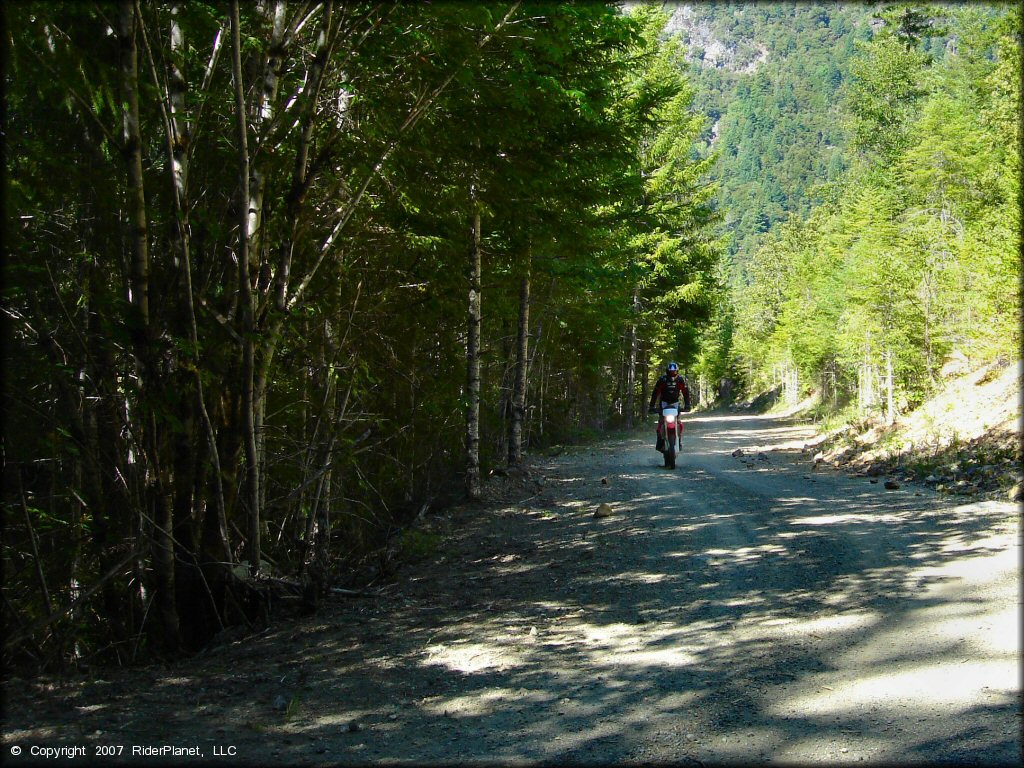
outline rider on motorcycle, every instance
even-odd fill
[[[650,413],[660,413],[661,409],[669,405],[677,405],[681,395],[684,401],[683,412],[689,412],[691,408],[690,395],[684,378],[679,375],[678,365],[674,362],[670,362],[666,367],[666,372],[657,380],[651,397],[649,409]],[[657,435],[656,450],[664,450],[664,439],[659,428]],[[660,401],[660,407],[655,406]]]

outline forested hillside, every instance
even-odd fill
[[[265,619],[273,587],[296,585],[311,605],[327,585],[340,583],[429,506],[480,492],[481,476],[537,448],[631,419],[639,410],[653,352],[672,350],[710,315],[716,259],[705,165],[691,150],[702,130],[678,44],[658,42],[666,17],[647,7],[627,16],[600,4],[265,2],[254,3],[19,3],[6,6],[7,261],[5,286],[4,601],[7,658],[47,666],[98,660],[123,662],[198,647],[223,626]]]
[[[703,337],[697,370],[708,380],[733,379],[747,395],[780,385],[792,401],[816,392],[830,408],[851,404],[853,413],[880,413],[887,419],[920,402],[939,385],[942,365],[950,353],[975,365],[1019,356],[1020,196],[1019,128],[1020,14],[1016,6],[995,4],[868,6],[772,3],[675,8],[675,26],[691,30],[691,71],[696,67],[709,114],[720,121],[714,146],[721,192],[717,200],[729,245],[728,290]]]
[[[857,42],[870,34],[871,6],[830,3],[669,3],[665,7],[672,12],[665,32],[679,35],[687,48],[688,69],[698,90],[694,108],[709,116],[709,129],[704,138],[718,157],[712,175],[719,187],[718,204],[724,214],[722,227],[730,254],[753,252],[761,235],[793,212],[805,217],[818,199],[821,185],[838,180],[847,166],[847,132],[841,118],[840,95]]]

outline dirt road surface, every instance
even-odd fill
[[[813,466],[801,449],[810,429],[780,418],[703,415],[689,417],[677,471],[662,470],[651,432],[532,464],[533,480],[509,486],[505,504],[459,508],[431,521],[445,536],[435,553],[403,569],[387,598],[331,601],[314,616],[275,625],[260,635],[222,644],[166,669],[107,673],[87,681],[7,681],[3,752],[8,765],[65,762],[29,755],[30,747],[84,747],[92,760],[98,746],[124,747],[104,764],[154,764],[154,756],[132,755],[132,747],[197,746],[202,758],[165,754],[162,762],[285,765],[394,762],[490,764],[648,762],[685,764],[832,763],[1021,764],[1019,513],[1013,504],[952,498],[912,484],[895,489]],[[600,502],[615,510],[608,518],[593,517]]]

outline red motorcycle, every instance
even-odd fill
[[[682,424],[678,417],[680,412],[679,405],[675,404],[664,404],[661,409],[661,415],[657,428],[658,441],[664,456],[664,467],[675,470],[675,460],[681,444]]]

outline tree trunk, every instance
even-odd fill
[[[893,367],[892,362],[892,354],[891,350],[886,350],[886,368],[887,390],[887,420],[891,425],[895,420],[894,393]]]
[[[263,64],[263,77],[262,88],[257,91],[252,118],[255,141],[253,148],[253,156],[258,156],[264,126],[271,120],[279,82],[279,75],[286,52],[285,21],[286,5],[284,0],[276,0],[271,17],[271,36]],[[247,226],[246,234],[249,244],[249,256],[258,274],[263,260],[263,212],[266,180],[263,168],[257,163],[248,163],[249,176],[247,191]]]
[[[626,413],[626,425],[628,429],[633,429],[636,412],[635,400],[637,356],[638,348],[637,320],[639,309],[639,286],[635,286],[633,294],[632,317],[629,338],[629,356],[626,377],[625,409]]]
[[[241,62],[240,22],[238,0],[231,3],[235,103],[238,123],[239,155],[240,206],[238,248],[238,278],[243,356],[242,395],[244,446],[246,465],[246,487],[245,498],[248,506],[247,551],[251,576],[258,577],[260,568],[261,508],[258,443],[256,427],[256,404],[254,396],[254,326],[249,261],[250,192],[249,188],[250,168],[247,133],[248,133]]]
[[[325,319],[323,323],[323,340],[318,349],[318,368],[323,372],[321,389],[323,394],[315,426],[309,438],[309,457],[306,463],[308,468],[303,483],[312,482],[315,489],[311,497],[307,497],[307,508],[303,539],[304,545],[302,560],[304,571],[308,568],[315,557],[315,544],[321,519],[320,510],[326,489],[330,489],[330,472],[334,442],[338,431],[335,423],[337,375],[327,349],[332,330],[329,320]]]
[[[525,415],[525,404],[527,384],[527,372],[529,357],[529,324],[532,253],[529,249],[526,254],[524,273],[521,279],[520,294],[520,305],[517,335],[516,362],[512,403],[512,415],[509,431],[508,462],[510,466],[520,466],[523,458],[523,426]]]
[[[145,505],[153,516],[153,563],[157,586],[158,613],[161,621],[163,647],[170,653],[177,652],[179,645],[179,628],[175,600],[174,558],[172,535],[173,521],[166,470],[159,458],[160,447],[155,416],[148,401],[157,385],[156,367],[151,348],[152,334],[149,307],[149,263],[147,213],[144,186],[138,90],[139,77],[136,38],[137,21],[133,1],[124,0],[119,7],[119,46],[122,93],[124,100],[123,127],[123,151],[127,169],[127,203],[131,235],[131,253],[130,290],[136,325],[132,335],[135,356],[138,366],[142,432],[141,443],[147,464]]]
[[[271,8],[260,7],[269,19],[271,31],[266,51],[261,60],[262,82],[251,107],[253,143],[250,151],[246,135],[245,165],[248,174],[247,197],[247,227],[243,233],[247,241],[246,254],[248,265],[245,271],[249,301],[242,294],[243,354],[243,396],[245,416],[247,478],[250,512],[248,529],[250,570],[258,571],[259,561],[251,556],[260,549],[262,511],[266,505],[266,456],[264,427],[269,370],[276,348],[276,341],[271,333],[258,351],[255,336],[258,320],[266,307],[265,292],[269,286],[270,265],[267,260],[268,239],[265,233],[264,213],[267,180],[264,166],[253,158],[269,158],[271,154],[261,150],[272,120],[282,72],[293,30],[287,24],[287,3],[283,0],[275,0]],[[238,107],[242,119],[249,115],[243,98]],[[258,276],[256,293],[252,289],[254,275]]]
[[[192,273],[190,206],[188,191],[189,160],[192,152],[191,132],[186,105],[188,83],[184,69],[187,52],[183,30],[179,21],[184,9],[182,2],[174,2],[170,11],[170,56],[168,77],[169,117],[169,154],[179,260],[178,268],[181,279],[184,319],[192,349],[195,396],[194,408],[202,423],[213,472],[210,481],[214,503],[211,508],[206,502],[205,488],[196,488],[197,516],[195,523],[199,528],[199,548],[203,553],[202,562],[210,561],[228,563],[232,560],[217,434],[207,406],[203,380]],[[221,48],[223,36],[220,30],[215,39],[202,89],[205,93]]]
[[[924,325],[923,329],[924,337],[926,370],[930,385],[936,386],[934,345],[932,337],[933,313],[932,307],[933,289],[933,269],[930,264],[926,269],[923,284],[923,317]]]
[[[198,549],[204,554],[200,559],[200,568],[208,561],[227,563],[232,559],[228,532],[220,462],[216,432],[208,411],[204,389],[192,275],[190,208],[188,194],[188,175],[191,146],[191,134],[186,107],[188,83],[184,73],[186,50],[184,36],[179,21],[183,8],[179,1],[171,6],[170,23],[170,58],[168,78],[170,129],[168,138],[177,241],[179,252],[178,270],[181,278],[183,319],[190,340],[195,393],[194,412],[200,418],[207,445],[208,457],[213,469],[212,478],[195,488],[193,494],[193,530],[198,530]],[[212,507],[207,503],[205,483],[211,483],[214,503]],[[199,476],[205,479],[208,475],[204,470]],[[208,578],[214,577],[211,569]],[[215,55],[219,46],[215,43]]]
[[[333,32],[333,3],[329,1],[323,5],[321,29],[318,35],[315,53],[307,74],[308,87],[303,89],[302,100],[298,122],[301,127],[290,189],[286,199],[286,218],[290,232],[279,248],[277,270],[275,276],[276,287],[274,293],[275,308],[281,312],[285,311],[293,253],[299,230],[301,209],[310,183],[309,174],[309,160],[317,104],[321,90],[327,63],[331,53],[335,36]]]
[[[641,406],[643,406],[647,396],[647,389],[650,384],[650,357],[649,348],[645,342],[641,350],[641,368],[642,372],[641,377],[643,393],[641,400]]]
[[[467,364],[466,395],[468,401],[466,415],[466,442],[467,456],[465,485],[467,496],[471,499],[478,499],[481,494],[480,463],[479,449],[480,383],[481,279],[480,232],[481,219],[474,191],[471,195],[472,212],[468,256],[469,285],[467,323]]]
[[[131,303],[137,315],[136,353],[143,352],[147,339],[138,337],[149,331],[149,267],[148,236],[144,187],[138,92],[138,72],[135,10],[132,2],[123,0],[120,5],[119,30],[121,80],[124,102],[123,125],[123,151],[127,169],[127,202],[131,232],[131,247],[132,253],[130,279]]]

